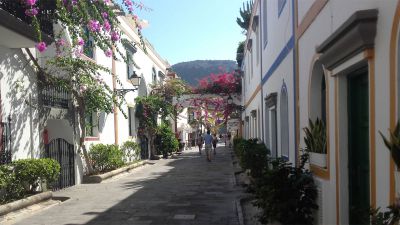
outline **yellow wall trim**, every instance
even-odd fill
[[[259,92],[261,89],[261,85],[259,84],[248,101],[245,103],[245,107],[247,108],[248,106],[253,100]]]
[[[390,48],[389,56],[390,64],[390,80],[389,85],[390,93],[396,93],[394,94],[390,94],[390,130],[394,130],[396,123],[396,98],[398,91],[396,85],[397,54],[396,56],[398,46],[397,45],[398,33],[400,18],[400,0],[399,0],[396,9],[394,17],[391,31]],[[395,171],[395,166],[393,161],[391,157],[390,158],[389,168],[390,172],[390,177],[389,200],[390,204],[394,203],[396,197],[395,190],[395,179],[394,175]]]
[[[303,19],[299,25],[298,28],[295,33],[296,37],[296,40],[298,40],[304,33],[312,23],[322,10],[328,1],[329,0],[316,0],[310,8],[305,15]]]

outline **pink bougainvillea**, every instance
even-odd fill
[[[241,80],[239,76],[232,72],[233,73],[224,72],[222,72],[218,74],[211,74],[208,76],[201,78],[203,79],[198,80],[198,87],[193,90],[194,93],[204,93],[221,94],[225,94],[236,93],[241,91]]]
[[[44,52],[47,48],[47,46],[45,42],[38,42],[40,43],[36,44],[36,48],[37,48],[39,52]]]

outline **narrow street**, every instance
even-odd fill
[[[124,224],[141,225],[193,224],[200,225],[235,225],[239,224],[236,208],[235,201],[241,193],[240,189],[235,186],[231,156],[231,152],[220,144],[217,150],[217,154],[211,163],[206,161],[204,148],[201,157],[197,149],[187,150],[172,159],[153,161],[149,161],[154,165],[148,165],[121,176],[112,179],[99,184],[84,184],[53,193],[59,197],[69,197],[68,201],[30,215],[14,224],[39,225],[57,225],[61,224],[76,225],[80,224],[93,225],[120,225]]]

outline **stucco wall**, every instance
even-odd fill
[[[307,126],[310,111],[309,92],[310,76],[314,59],[318,57],[315,51],[315,47],[321,44],[325,40],[356,11],[366,9],[378,9],[377,34],[375,40],[375,49],[374,53],[375,69],[372,71],[375,75],[375,82],[368,85],[374,85],[375,91],[375,117],[371,117],[374,113],[370,112],[370,122],[375,121],[376,128],[373,132],[375,137],[375,146],[369,146],[376,148],[375,159],[376,168],[375,172],[376,176],[376,203],[378,207],[386,207],[389,203],[389,155],[387,150],[384,146],[380,137],[377,131],[382,131],[386,132],[389,127],[389,112],[390,108],[388,99],[390,94],[388,89],[389,85],[389,43],[394,12],[397,2],[395,1],[363,1],[361,5],[359,1],[329,1],[306,31],[299,41],[299,81],[300,128]],[[344,77],[337,78],[328,74],[329,102],[328,115],[329,113],[329,138],[330,178],[321,180],[323,188],[323,201],[322,212],[324,216],[322,223],[327,224],[336,223],[336,205],[331,203],[336,202],[336,198],[339,198],[340,204],[340,223],[346,223],[348,220],[348,214],[346,210],[347,192],[347,185],[346,180],[342,180],[345,175],[347,166],[345,162],[346,159],[341,157],[338,163],[335,159],[335,139],[336,135],[334,125],[338,122],[340,127],[344,126],[346,120],[335,121],[335,79],[340,79],[339,85],[345,88],[346,78]],[[346,107],[343,105],[346,101],[346,96],[341,96],[339,102],[339,111],[340,115],[347,116]],[[340,177],[342,177],[339,183],[339,192],[340,196],[336,196],[337,192],[336,187],[336,165],[339,165]],[[340,144],[340,155],[346,154],[347,145]],[[303,132],[301,132],[300,140],[301,146],[304,146],[303,139]],[[304,5],[299,4],[299,12],[304,10]],[[342,133],[345,132],[342,128],[338,130]],[[354,58],[363,57],[362,54]],[[341,90],[346,91],[343,89],[339,89],[339,95]],[[333,75],[338,71],[333,71]],[[342,69],[349,65],[346,64]]]
[[[7,122],[9,116],[11,119],[12,153],[12,159],[15,160],[25,158],[37,158],[40,156],[39,145],[38,112],[37,105],[38,97],[37,92],[36,75],[26,58],[21,49],[13,49],[5,48],[0,46],[0,66],[1,98],[1,105],[2,113],[1,118],[2,122]]]

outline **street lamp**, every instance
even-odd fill
[[[141,77],[137,75],[135,71],[133,71],[132,75],[129,76],[130,83],[132,84],[134,88],[130,89],[115,89],[114,91],[117,95],[121,95],[123,96],[127,93],[131,91],[139,90],[137,89],[139,88],[141,81]]]
[[[133,71],[132,75],[130,75],[129,79],[132,85],[136,87],[139,87],[140,86],[141,78],[141,77],[137,75],[135,71]]]

